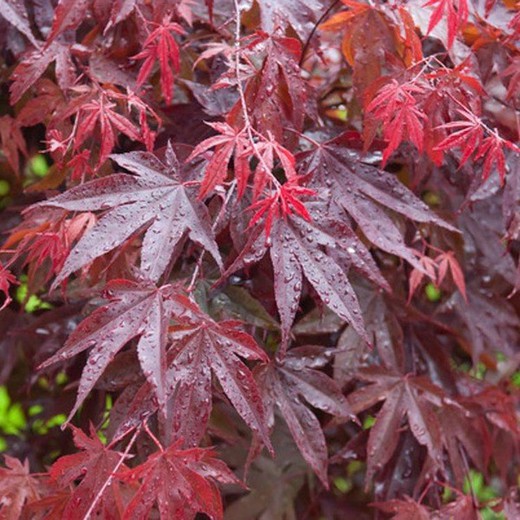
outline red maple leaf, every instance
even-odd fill
[[[116,103],[110,101],[104,93],[101,93],[98,98],[81,105],[78,110],[77,119],[77,128],[74,140],[74,149],[78,151],[85,140],[93,134],[97,125],[99,127],[101,144],[98,161],[99,166],[108,158],[116,143],[116,130],[126,135],[131,139],[137,141],[142,141],[142,137],[138,129],[132,122],[115,111]]]
[[[51,467],[49,471],[50,475],[63,490],[74,484],[73,490],[61,516],[65,520],[71,520],[79,518],[85,518],[94,500],[97,500],[95,508],[91,513],[96,513],[105,518],[113,518],[118,511],[118,482],[112,479],[113,472],[118,468],[127,469],[122,460],[123,455],[104,446],[99,439],[94,428],[91,426],[90,437],[80,430],[71,425],[75,446],[81,450],[77,453],[60,457]]]
[[[386,285],[368,252],[353,233],[343,222],[332,219],[323,219],[322,223],[310,222],[296,214],[285,218],[275,220],[270,240],[266,241],[262,235],[262,227],[258,226],[252,230],[249,239],[238,257],[228,269],[224,276],[259,260],[269,251],[274,273],[274,292],[282,327],[282,355],[288,344],[290,330],[297,312],[302,289],[303,273],[324,303],[340,317],[351,324],[358,334],[368,343],[367,337],[357,297],[342,266],[351,263],[382,286]],[[322,211],[321,203],[316,202],[316,211]],[[334,252],[326,255],[324,250]]]
[[[290,215],[297,214],[307,221],[311,221],[311,216],[303,203],[299,198],[303,196],[311,196],[315,195],[314,190],[297,185],[300,179],[295,177],[284,184],[274,189],[272,194],[258,201],[249,207],[250,210],[257,210],[250,221],[249,228],[253,227],[261,218],[265,216],[265,222],[264,226],[266,238],[269,238],[272,226],[275,221],[281,218],[285,218]]]
[[[447,19],[447,37],[448,49],[452,46],[456,35],[463,27],[466,23],[469,15],[467,0],[429,0],[424,5],[425,7],[438,5],[435,7],[430,19],[427,31],[428,34],[434,29],[445,15]]]
[[[440,128],[449,129],[456,129],[456,131],[447,136],[436,148],[443,151],[459,146],[462,150],[462,155],[459,161],[460,166],[463,166],[474,153],[474,161],[484,157],[482,173],[483,179],[488,179],[494,165],[499,174],[502,185],[505,179],[506,171],[506,165],[504,153],[504,149],[507,148],[520,153],[520,149],[514,144],[500,136],[496,129],[492,130],[485,125],[478,116],[474,114],[467,109],[463,108],[456,111],[465,119],[458,121],[453,121],[440,126]]]
[[[169,264],[176,245],[186,233],[196,242],[208,250],[220,266],[221,260],[211,227],[207,207],[191,195],[193,191],[183,180],[184,174],[172,148],[168,145],[164,163],[154,155],[146,152],[134,152],[111,156],[116,163],[134,174],[115,174],[83,184],[45,202],[46,206],[58,207],[71,211],[105,211],[97,223],[81,238],[68,257],[55,283],[59,283],[73,272],[85,266],[98,257],[123,244],[128,238],[145,229],[141,259],[141,269],[152,281],[157,281]]]
[[[367,485],[377,471],[389,461],[397,447],[400,435],[401,422],[406,414],[411,431],[418,443],[426,447],[430,457],[436,466],[442,467],[443,440],[440,424],[433,408],[441,405],[444,394],[442,390],[434,385],[424,376],[403,375],[394,370],[374,366],[362,371],[359,375],[363,380],[372,382],[369,386],[362,387],[347,397],[354,412],[358,413],[369,408],[383,399],[385,402],[377,415],[376,421],[370,432],[367,447]]]
[[[266,407],[269,428],[273,428],[275,421],[275,406],[280,410],[302,455],[319,477],[324,486],[328,488],[327,468],[328,458],[326,442],[319,422],[315,415],[304,403],[305,400],[310,405],[343,420],[353,416],[347,401],[335,381],[316,369],[325,366],[331,359],[331,351],[317,346],[305,346],[291,349],[283,361],[273,362],[255,369],[255,376],[261,389]]]
[[[160,406],[164,408],[166,402],[164,377],[166,366],[165,356],[167,337],[168,319],[172,312],[174,287],[170,285],[160,287],[123,280],[113,280],[107,284],[104,294],[109,300],[108,304],[97,309],[78,326],[70,336],[64,346],[41,366],[43,368],[57,362],[68,359],[92,347],[80,381],[76,403],[69,415],[70,419],[89,393],[103,372],[118,352],[133,338],[139,337],[137,351],[141,368],[154,390]]]
[[[5,298],[4,302],[0,307],[0,311],[7,307],[12,300],[9,294],[9,288],[11,284],[16,284],[17,282],[16,277],[7,269],[0,263],[0,291],[4,293]]]
[[[205,513],[211,520],[221,520],[223,516],[222,500],[216,482],[227,484],[238,484],[238,480],[222,461],[215,458],[215,452],[210,449],[198,448],[182,449],[178,441],[167,448],[150,455],[145,462],[135,468],[117,474],[117,478],[128,483],[140,482],[139,488],[125,510],[123,520],[148,518],[152,508],[156,503],[161,520],[179,519],[178,520],[191,519],[198,513]]]
[[[40,495],[40,482],[30,474],[29,465],[27,459],[23,464],[17,459],[6,455],[4,459],[7,468],[0,467],[0,518],[8,520],[18,520],[21,516],[24,509],[27,504],[38,499]]]
[[[180,67],[179,47],[172,33],[184,35],[185,31],[178,23],[171,22],[170,18],[166,17],[161,24],[152,24],[157,27],[148,35],[143,45],[144,49],[132,58],[145,60],[140,69],[137,79],[137,85],[142,86],[152,72],[154,62],[158,60],[161,73],[161,89],[167,103],[171,104],[173,94],[174,72],[177,73]]]
[[[464,274],[457,259],[452,251],[448,251],[440,254],[435,258],[438,266],[438,273],[437,284],[441,285],[449,269],[455,284],[461,293],[465,301],[467,301],[466,289],[465,285]]]
[[[57,82],[62,90],[66,90],[73,85],[77,78],[76,69],[71,57],[71,45],[57,40],[42,48],[38,48],[28,53],[15,69],[12,74],[11,78],[13,81],[10,88],[11,103],[13,104],[18,102],[26,91],[44,74],[50,64],[54,62],[55,64]]]
[[[250,172],[249,165],[249,158],[251,151],[251,146],[244,130],[238,130],[234,128],[226,123],[208,123],[212,128],[220,133],[220,135],[210,137],[197,145],[187,159],[187,162],[213,148],[214,151],[207,163],[203,180],[200,187],[199,198],[203,199],[219,184],[223,182],[227,175],[228,163],[234,153],[234,173],[237,180],[238,194],[239,199],[244,194]]]
[[[211,390],[211,373],[216,376],[225,394],[239,414],[253,431],[258,434],[266,446],[272,449],[265,422],[264,412],[258,389],[250,370],[239,358],[268,362],[268,357],[251,336],[240,330],[240,322],[232,320],[216,322],[203,313],[196,305],[187,298],[181,298],[187,314],[176,318],[183,326],[171,334],[173,341],[173,350],[169,352],[169,366],[166,376],[169,394],[173,402],[173,424],[176,435],[190,445],[196,445],[203,436],[212,407]]]
[[[418,108],[414,94],[424,94],[424,88],[414,83],[406,83],[400,84],[393,78],[389,83],[382,87],[366,108],[367,112],[371,112],[382,124],[384,137],[389,143],[384,151],[382,165],[386,164],[389,157],[402,141],[408,140],[414,144],[419,151],[423,150],[424,131],[423,127],[426,116],[422,110]]]

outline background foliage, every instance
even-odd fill
[[[520,180],[518,139],[520,99],[519,5],[511,0],[286,1],[254,0],[0,0],[1,77],[0,154],[1,253],[0,368],[0,518],[193,518],[197,513],[214,519],[351,518],[519,518],[519,286]]]

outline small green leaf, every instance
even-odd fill
[[[367,430],[371,428],[375,424],[376,420],[377,419],[373,416],[369,415],[363,420],[363,424],[362,426],[364,430]]]
[[[60,386],[61,386],[65,385],[68,381],[69,379],[66,373],[62,371],[57,374],[55,378],[55,383]]]
[[[437,193],[430,191],[426,191],[423,195],[423,197],[422,197],[424,201],[429,207],[434,208],[440,206],[442,201],[440,195]]]
[[[43,406],[36,404],[38,405],[33,405],[29,407],[28,411],[28,415],[29,417],[33,417],[36,415],[40,414],[43,410]]]
[[[4,197],[10,193],[10,186],[9,182],[3,179],[1,180],[0,181],[0,197]]]
[[[48,309],[52,309],[54,307],[52,305],[42,300],[37,296],[33,294],[27,298],[28,292],[28,287],[27,283],[22,282],[16,289],[15,297],[18,303],[23,305],[25,301],[25,306],[24,308],[27,313],[32,313],[38,310]]]
[[[46,425],[49,429],[50,428],[57,426],[61,426],[66,421],[67,417],[65,414],[58,414],[54,416],[47,420]]]
[[[432,302],[437,302],[441,299],[442,295],[442,292],[432,283],[428,283],[425,287],[425,294],[427,299]]]
[[[348,480],[342,477],[335,477],[333,481],[336,488],[340,493],[344,494],[351,490],[352,486],[352,483]]]
[[[49,170],[49,166],[46,159],[44,155],[38,154],[33,157],[30,161],[30,168],[32,173],[38,177],[45,177]]]
[[[15,403],[11,404],[11,399],[5,386],[1,386],[0,389],[0,428],[6,435],[19,435],[20,432],[25,429],[27,424],[21,403]]]

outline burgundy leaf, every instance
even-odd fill
[[[222,461],[215,458],[215,454],[212,450],[199,448],[181,449],[178,442],[165,449],[153,454],[142,464],[132,469],[118,474],[117,478],[130,483],[139,481],[140,487],[124,511],[123,519],[136,519],[148,518],[153,505],[156,504],[161,519],[191,519],[198,513],[204,513],[213,520],[223,519],[223,510],[221,497],[215,482],[220,482],[225,484],[238,483],[238,480]]]
[[[340,145],[340,139],[320,145],[312,152],[303,155],[305,169],[316,174],[316,186],[324,185],[330,188],[330,196],[332,201],[343,208],[356,222],[362,231],[373,244],[390,253],[397,255],[422,270],[413,252],[406,246],[401,232],[385,210],[391,210],[418,222],[431,223],[453,231],[453,227],[434,214],[430,209],[391,174],[364,164],[355,158],[355,153]]]
[[[79,429],[71,426],[74,438],[74,443],[81,451],[75,454],[62,456],[52,465],[49,471],[50,475],[62,489],[66,489],[70,486],[81,480],[75,487],[63,511],[61,519],[72,520],[76,518],[83,518],[90,509],[94,499],[98,501],[94,510],[103,517],[109,518],[117,512],[118,483],[112,480],[112,475],[116,468],[126,469],[126,465],[120,461],[123,455],[105,447],[98,438],[93,427],[91,427],[90,437]],[[109,485],[105,484],[110,479]]]
[[[295,441],[302,455],[316,473],[325,487],[328,488],[327,467],[328,458],[326,442],[319,421],[304,403],[305,401],[314,407],[320,409],[341,419],[352,418],[353,416],[347,401],[334,381],[325,374],[314,369],[327,362],[327,358],[320,362],[320,357],[323,353],[323,349],[316,347],[302,347],[290,350],[284,361],[280,363],[272,363],[257,370],[255,376],[261,386],[267,410],[270,429],[274,424],[274,406],[276,405],[284,418]]]
[[[178,438],[182,438],[189,445],[196,445],[204,433],[212,406],[211,391],[211,373],[216,376],[225,394],[239,414],[253,431],[258,434],[267,447],[271,447],[265,421],[264,412],[258,389],[250,370],[239,358],[267,361],[267,356],[258,346],[252,337],[238,329],[239,322],[231,321],[215,322],[205,315],[192,303],[186,300],[185,305],[192,314],[182,329],[172,334],[175,353],[166,375],[169,394],[173,396],[173,420],[174,430]]]
[[[96,258],[120,246],[129,238],[143,229],[147,229],[144,235],[141,258],[141,269],[152,281],[157,281],[168,266],[175,247],[185,233],[193,240],[211,253],[217,263],[221,265],[220,255],[214,238],[206,208],[202,203],[193,198],[191,189],[182,183],[173,151],[169,147],[165,164],[150,153],[134,152],[112,156],[115,162],[136,175],[115,174],[105,178],[91,181],[75,188],[44,203],[49,206],[58,207],[71,211],[84,211],[107,210],[94,227],[82,237],[71,252],[55,282],[59,283],[72,273],[87,265]]]
[[[166,397],[164,375],[166,367],[165,353],[167,337],[168,319],[172,312],[172,299],[175,290],[173,286],[163,286],[158,289],[152,286],[124,280],[112,280],[106,287],[105,294],[109,301],[108,305],[99,308],[81,323],[58,352],[44,363],[42,367],[68,359],[92,347],[88,356],[88,360],[81,377],[76,403],[69,415],[70,420],[113,358],[132,338],[139,337],[137,348],[140,365],[144,374],[153,387],[160,405],[164,409]]]
[[[38,43],[34,37],[30,27],[30,25],[24,3],[22,0],[0,0],[0,15],[16,28],[23,34],[24,34],[34,47],[39,47]]]

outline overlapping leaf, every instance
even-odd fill
[[[145,60],[140,69],[137,79],[137,83],[139,86],[143,85],[150,75],[155,61],[159,62],[161,74],[161,89],[167,103],[171,104],[173,93],[174,72],[177,73],[180,67],[180,58],[178,45],[174,38],[172,33],[181,34],[186,34],[180,25],[170,21],[167,17],[161,24],[157,24],[157,26],[149,35],[144,43],[144,49],[133,58]]]
[[[36,47],[38,44],[32,33],[29,20],[23,0],[0,0],[0,15],[27,37],[30,42]]]
[[[368,250],[350,229],[341,221],[326,217],[315,222],[308,222],[294,215],[283,220],[277,220],[273,225],[269,247],[260,229],[255,229],[243,250],[235,262],[228,268],[228,274],[259,260],[269,250],[274,273],[274,286],[277,305],[281,320],[283,341],[286,346],[289,338],[289,333],[297,311],[302,290],[302,275],[306,277],[324,303],[340,317],[352,325],[362,338],[368,341],[358,300],[342,265],[351,265],[383,287],[387,286]],[[310,213],[316,215],[323,210],[319,204]]]
[[[199,448],[183,449],[176,443],[164,450],[154,453],[141,465],[116,475],[119,479],[131,483],[140,480],[140,486],[123,514],[124,520],[148,518],[151,510],[155,503],[162,520],[179,519],[191,519],[198,513],[205,513],[211,520],[221,520],[223,516],[222,500],[216,482],[227,484],[239,483],[237,479],[224,463],[215,458],[215,454],[212,450]]]
[[[249,110],[249,116],[256,130],[265,135],[273,135],[276,141],[283,143],[283,129],[289,127],[301,131],[304,120],[308,88],[301,75],[299,61],[302,50],[300,42],[293,38],[274,36],[269,37],[264,33],[259,33],[250,45],[250,59],[256,61],[262,56],[264,57],[261,67],[257,69],[246,84],[245,93],[246,104]],[[238,102],[228,116],[228,121],[233,125],[240,126],[238,123],[242,116],[242,105]]]
[[[260,349],[252,337],[238,328],[239,322],[230,320],[217,323],[205,315],[190,300],[184,299],[184,305],[191,315],[187,318],[180,318],[185,327],[172,333],[174,352],[169,354],[169,358],[173,357],[166,375],[169,395],[172,396],[173,424],[175,434],[189,445],[197,445],[204,433],[212,406],[212,373],[216,376],[224,392],[236,410],[252,430],[258,434],[266,446],[270,447],[270,443],[260,394],[250,370],[240,359],[268,361],[265,351]]]
[[[353,416],[347,402],[336,383],[324,373],[317,370],[330,360],[330,352],[320,347],[307,346],[291,349],[283,362],[273,362],[256,370],[255,376],[260,385],[266,406],[269,428],[273,427],[275,419],[275,406],[279,409],[302,455],[316,473],[325,487],[328,487],[327,468],[328,456],[325,438],[318,420],[311,410],[306,406],[305,402],[342,420]]]
[[[19,64],[15,69],[11,77],[13,81],[10,88],[11,102],[13,104],[19,101],[24,93],[44,74],[50,64],[55,62],[57,80],[60,87],[64,90],[72,86],[76,78],[76,70],[70,54],[70,45],[58,40],[56,40],[44,48],[38,48],[27,55]]]
[[[431,223],[453,231],[456,229],[437,216],[393,175],[362,163],[355,153],[342,146],[341,138],[320,145],[313,152],[306,152],[303,156],[303,168],[307,171],[315,173],[311,188],[315,184],[317,188],[324,185],[330,189],[330,197],[333,202],[344,209],[354,220],[365,235],[372,243],[385,251],[403,258],[413,265],[421,269],[415,254],[405,245],[403,235],[386,210],[391,210],[419,223]]]
[[[272,34],[281,29],[285,29],[290,25],[296,32],[303,41],[313,29],[320,16],[328,6],[321,0],[301,1],[303,0],[284,0],[273,2],[269,0],[260,0],[259,3],[261,18],[261,25],[263,30]]]
[[[97,503],[92,513],[96,513],[105,518],[114,517],[118,510],[118,483],[111,480],[113,472],[118,468],[124,470],[127,466],[120,460],[123,455],[104,446],[99,439],[93,427],[91,428],[90,437],[78,428],[72,427],[74,443],[81,451],[73,454],[60,457],[51,467],[49,471],[50,475],[58,484],[62,488],[67,488],[81,480],[74,488],[61,516],[62,520],[71,520],[85,517],[95,499]],[[110,478],[110,483],[106,484]]]
[[[377,416],[375,425],[371,428],[367,446],[367,481],[370,482],[378,470],[382,469],[392,456],[399,440],[401,423],[406,415],[412,433],[419,444],[424,445],[435,465],[442,467],[442,437],[439,421],[434,412],[434,406],[440,406],[443,398],[443,391],[431,383],[428,378],[419,376],[404,376],[396,372],[378,367],[373,367],[360,372],[359,377],[372,383],[355,391],[348,398],[354,412],[358,413],[369,408],[378,402],[385,401]]]
[[[175,247],[186,232],[193,240],[209,251],[219,265],[221,265],[220,254],[213,235],[206,207],[196,199],[193,189],[183,184],[178,163],[172,149],[168,148],[165,164],[151,153],[134,152],[112,156],[117,164],[135,174],[115,174],[108,177],[91,181],[43,203],[47,206],[57,207],[72,211],[105,211],[95,226],[84,235],[72,250],[56,280],[57,285],[70,274],[87,265],[96,258],[120,246],[128,239],[146,228],[142,246],[141,269],[152,281],[158,280],[168,266]]]
[[[96,383],[105,369],[115,356],[131,339],[138,337],[137,350],[141,367],[156,394],[161,407],[165,405],[166,394],[164,378],[166,366],[165,353],[169,320],[173,307],[172,298],[174,291],[173,286],[163,286],[158,289],[154,286],[123,280],[113,280],[106,286],[105,295],[110,300],[108,304],[96,310],[80,324],[60,350],[42,365],[46,366],[68,359],[92,347],[80,381],[76,403],[69,415],[70,419]]]
[[[29,465],[27,460],[22,464],[18,459],[8,456],[4,457],[6,468],[0,467],[0,518],[8,520],[15,520],[20,519],[25,505],[29,502],[37,500],[40,496],[39,483],[37,479],[30,474]]]

